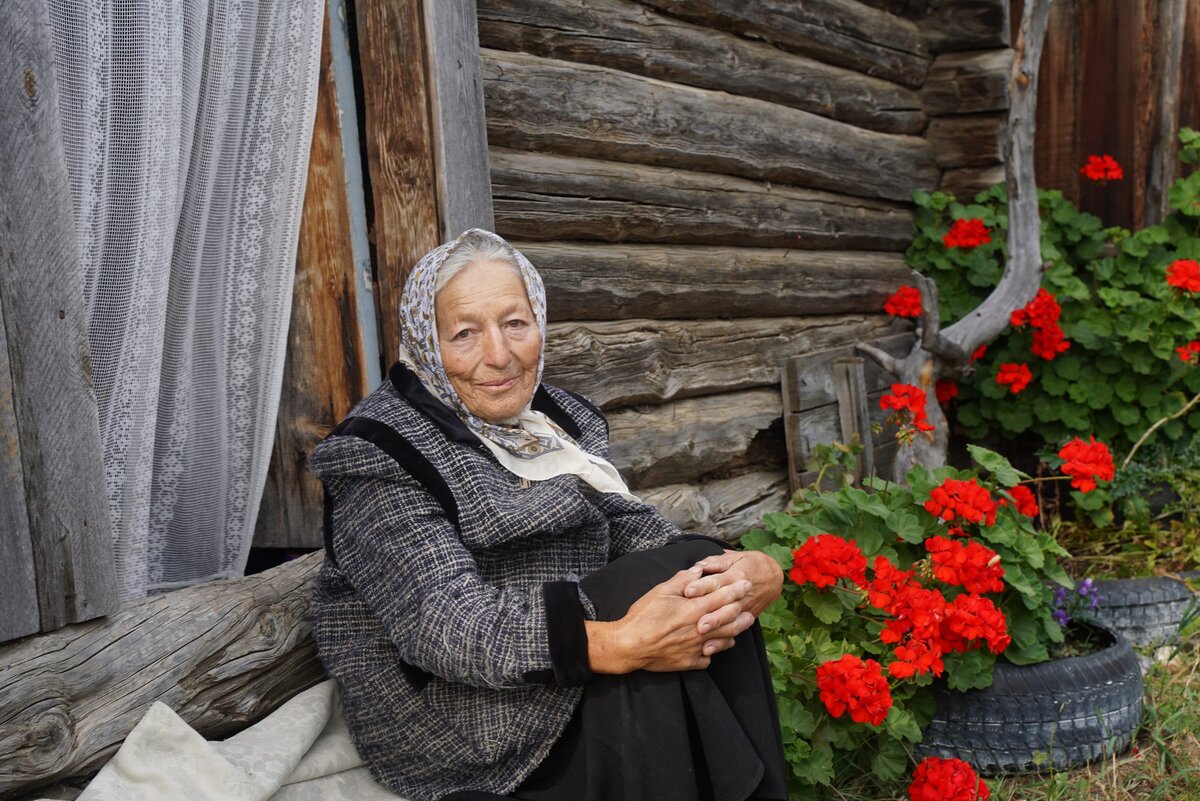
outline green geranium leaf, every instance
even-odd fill
[[[871,760],[871,771],[880,781],[891,782],[900,779],[906,772],[908,765],[908,754],[898,740],[883,739]]]
[[[1008,460],[1000,454],[977,445],[968,445],[967,450],[973,460],[993,475],[1002,486],[1009,487],[1016,485],[1023,479],[1030,476],[1012,467]]]
[[[959,654],[948,654],[944,657],[947,679],[947,685],[950,689],[962,691],[974,689],[985,689],[991,685],[995,658],[984,647]]]
[[[778,543],[769,543],[759,549],[764,553],[773,558],[786,570],[790,569],[794,565],[793,551],[786,546]]]
[[[827,744],[824,748],[813,747],[806,758],[801,760],[790,760],[795,775],[802,780],[814,785],[829,785],[834,777],[832,750]]]
[[[844,608],[833,589],[818,590],[812,587],[806,587],[802,595],[804,602],[820,622],[827,624],[834,624],[842,619]]]
[[[762,550],[763,547],[774,542],[774,538],[763,529],[753,529],[742,536],[740,543],[743,547],[749,550]]]
[[[791,698],[785,697],[778,699],[778,704],[781,728],[789,731],[802,738],[810,738],[816,727],[817,719],[803,704]]]
[[[897,706],[893,705],[884,721],[885,730],[894,738],[911,742],[919,742],[922,736],[920,729],[911,713]]]
[[[905,541],[914,544],[920,544],[924,538],[924,527],[916,514],[906,509],[898,509],[890,514],[885,522],[889,530]]]

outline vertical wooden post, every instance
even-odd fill
[[[15,584],[0,586],[0,638],[28,628],[28,575],[36,576],[40,629],[49,630],[112,612],[117,607],[117,590],[96,403],[91,387],[82,279],[61,130],[51,44],[49,14],[44,0],[8,0],[0,16],[0,306],[7,362],[0,371],[0,396],[11,387],[11,396],[0,401],[5,444],[4,469],[22,472],[21,504],[10,489],[4,490],[5,508],[0,520],[16,527],[0,533],[17,559],[32,556],[32,569],[10,566],[3,573]],[[6,619],[10,606],[21,623],[12,627]]]
[[[838,358],[834,363],[834,382],[837,398],[840,426],[843,442],[847,444],[857,443],[862,446],[853,475],[853,483],[860,486],[864,477],[874,475],[874,458],[870,416],[868,408],[864,369],[864,360],[860,357]]]
[[[1187,14],[1187,0],[1159,0],[1153,34],[1155,38],[1155,79],[1152,84],[1158,89],[1144,204],[1144,218],[1147,225],[1158,224],[1164,219],[1168,210],[1168,191],[1177,173],[1178,133],[1180,123],[1181,77]]]

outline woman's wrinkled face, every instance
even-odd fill
[[[436,296],[435,307],[437,330],[443,365],[453,387],[468,410],[485,421],[496,423],[513,418],[529,403],[536,387],[537,371],[541,348],[541,336],[521,277],[509,266],[499,261],[483,260],[469,265],[457,273]]]

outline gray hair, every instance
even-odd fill
[[[453,246],[449,254],[438,270],[434,290],[435,297],[453,277],[469,266],[480,261],[495,261],[504,264],[523,280],[522,272],[510,245],[475,228],[461,235]]]

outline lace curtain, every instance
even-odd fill
[[[97,397],[118,575],[123,599],[212,579],[242,575],[270,458],[289,317],[294,261],[315,103],[324,0],[49,0],[65,142],[83,270],[94,387]]]

